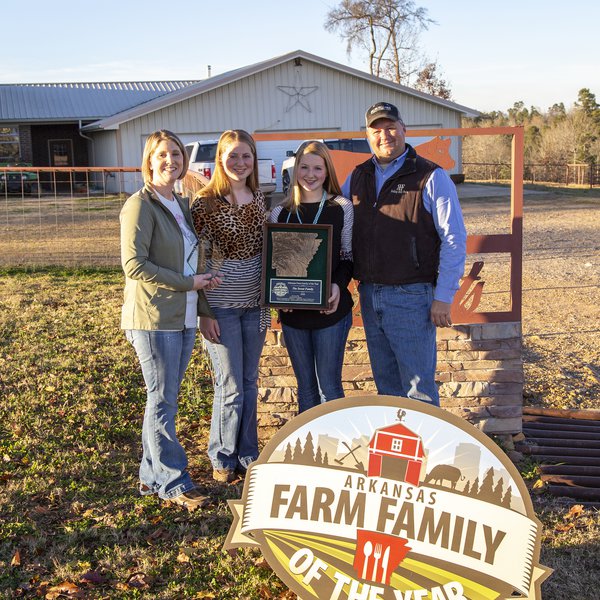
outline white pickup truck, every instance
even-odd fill
[[[210,179],[214,171],[216,151],[218,140],[203,140],[186,144],[185,147],[189,160],[189,169],[202,175]],[[274,192],[276,188],[276,169],[274,161],[269,158],[258,158],[259,178],[259,186],[264,195],[267,196]]]
[[[340,150],[350,152],[370,154],[371,150],[367,141],[365,138],[353,138],[351,139],[326,139],[314,140],[323,142],[331,150]],[[296,154],[302,143],[295,150],[286,152],[287,157],[284,161],[281,168],[282,186],[284,194],[288,194],[289,189],[292,178]]]

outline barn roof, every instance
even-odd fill
[[[89,123],[82,128],[87,131],[119,128],[120,124],[185,100],[293,60],[306,60],[373,83],[390,89],[469,116],[480,114],[473,109],[369,74],[365,72],[300,50],[292,52],[244,67],[228,71],[203,80],[131,82],[47,83],[32,83],[0,84],[0,122],[49,122],[82,121]]]
[[[96,121],[119,113],[198,83],[198,79],[186,81],[111,82],[65,83],[36,83],[0,84],[0,122],[60,122],[77,120]]]
[[[476,110],[467,107],[393,82],[367,73],[300,50],[292,52],[264,61],[216,75],[150,101],[142,105],[136,106],[86,126],[84,130],[111,129],[117,128],[120,124],[172,105],[274,67],[292,60],[306,60],[377,84],[395,91],[403,93],[458,112],[468,116],[475,116],[479,114]]]
[[[420,438],[420,436],[401,423],[399,422],[388,426],[377,429],[376,432],[385,433],[390,433],[394,434],[401,435],[413,438]]]

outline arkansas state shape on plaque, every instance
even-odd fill
[[[540,584],[551,572],[539,564],[540,530],[525,484],[509,459],[487,436],[465,421],[441,409],[404,398],[384,396],[365,396],[332,401],[303,413],[284,426],[267,445],[246,476],[242,501],[229,501],[235,518],[224,547],[258,546],[276,574],[303,600],[490,600],[512,598],[541,599]]]

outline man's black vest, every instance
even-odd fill
[[[439,165],[418,156],[413,148],[407,144],[408,153],[403,165],[384,185],[378,197],[376,197],[375,166],[371,159],[357,166],[353,172],[351,180],[351,198],[354,208],[353,245],[354,276],[358,281],[391,285],[425,282],[435,283],[438,271],[440,240],[431,215],[423,206],[422,192],[431,174]]]

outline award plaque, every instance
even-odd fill
[[[332,226],[327,224],[303,224],[265,223],[264,228],[261,289],[261,304],[275,308],[287,308],[323,310],[327,308],[330,295],[332,240]]]

